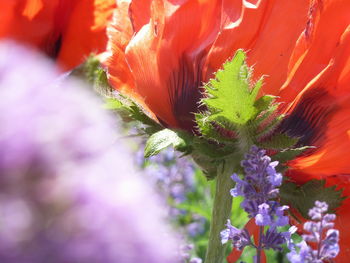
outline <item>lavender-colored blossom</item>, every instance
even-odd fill
[[[279,191],[277,187],[281,185],[282,181],[282,175],[276,172],[277,161],[271,162],[271,158],[267,156],[265,151],[253,146],[248,154],[245,155],[245,159],[240,163],[244,169],[245,173],[244,179],[240,179],[237,174],[233,174],[231,178],[236,182],[236,186],[231,191],[231,193],[234,197],[239,195],[245,198],[241,205],[242,208],[248,213],[249,217],[255,217],[257,225],[264,226],[270,225],[271,227],[284,226],[288,224],[288,217],[284,215],[284,211],[289,208],[285,206],[280,207],[277,201],[273,200],[277,195]]]
[[[0,262],[13,263],[99,263],[133,263],[137,262],[154,263],[174,262],[174,240],[163,220],[163,211],[149,186],[137,173],[133,167],[131,154],[126,150],[114,132],[116,128],[111,117],[101,107],[101,102],[79,84],[63,80],[57,80],[57,73],[51,70],[52,65],[41,57],[11,43],[0,45],[0,235]]]
[[[258,249],[267,249],[271,248],[277,250],[281,250],[283,244],[287,243],[288,247],[292,243],[291,238],[291,234],[296,230],[292,229],[286,232],[280,232],[277,228],[285,226],[290,222],[285,213],[289,206],[282,206],[275,200],[279,191],[278,187],[282,184],[282,175],[275,170],[279,162],[273,161],[267,156],[265,151],[253,146],[250,151],[245,157],[241,164],[244,169],[245,174],[242,180],[237,174],[233,174],[231,178],[236,184],[234,188],[230,190],[232,197],[241,196],[245,197],[240,206],[248,213],[249,218],[255,218],[255,222],[262,230],[266,227],[270,227],[265,231],[261,231],[260,235],[260,244],[255,245],[250,242],[240,242],[243,244],[237,246],[237,240],[244,240],[243,234],[245,230],[240,230],[231,226],[231,224],[227,224],[227,229],[221,232],[222,243],[226,243],[230,239],[233,243],[234,247],[241,249],[245,246],[250,245]]]
[[[259,209],[257,214],[255,217],[255,221],[258,226],[266,226],[271,224],[271,220],[270,209],[269,205],[265,203],[259,205],[258,209]]]
[[[244,180],[240,179],[238,175],[234,174],[231,178],[236,182],[236,186],[231,191],[231,193],[234,197],[239,195],[245,198],[241,205],[243,209],[247,212],[250,217],[256,217],[259,213],[259,206],[265,203],[270,207],[272,213],[277,207],[277,202],[270,200],[277,196],[278,192],[278,188],[282,182],[282,175],[276,172],[275,168],[279,162],[271,162],[271,158],[267,156],[265,151],[253,146],[248,154],[245,155],[245,159],[240,163],[244,169],[245,173]]]
[[[272,225],[270,226],[274,227],[278,227],[287,226],[285,225],[289,224],[289,219],[287,215],[285,215],[285,211],[289,209],[289,207],[285,205],[284,206],[280,206],[275,209],[275,212],[276,218]]]
[[[220,236],[221,234],[221,242],[224,244],[231,240],[233,245],[236,249],[241,250],[245,247],[252,244],[250,239],[250,235],[247,229],[242,230],[232,226],[230,220],[228,220],[226,225],[227,227],[225,230],[221,231]]]
[[[292,228],[285,232],[279,232],[275,230],[277,229],[271,228],[270,228],[265,231],[267,232],[262,235],[262,239],[263,249],[272,249],[281,251],[282,249],[282,245],[286,243],[288,244],[292,242],[291,240],[291,236],[294,232],[294,229]]]
[[[308,214],[312,220],[316,220],[318,221],[322,219],[324,213],[325,214],[328,210],[328,206],[326,202],[324,202],[316,201],[314,207],[310,209]],[[328,214],[327,217],[328,217],[333,214]],[[333,218],[332,220],[334,220]]]
[[[314,221],[309,221],[304,224],[304,230],[310,233],[302,235],[303,241],[296,245],[296,247],[292,248],[290,253],[286,254],[288,258],[291,263],[298,263],[302,262],[309,263],[321,263],[325,261],[329,261],[333,259],[338,255],[339,251],[339,231],[334,229],[333,230],[334,224],[332,221],[334,221],[336,217],[334,214],[325,214],[328,210],[328,205],[324,202],[316,201],[314,207],[309,210],[309,216]],[[307,243],[316,243],[317,249],[312,249]],[[326,234],[323,233],[327,230]]]
[[[288,252],[287,256],[288,260],[292,263],[307,263],[307,262],[311,263],[315,263],[317,262],[313,261],[312,254],[312,250],[307,244],[305,241],[302,241],[296,245],[299,249],[299,252],[296,251],[294,246],[289,254]],[[322,262],[323,261],[319,262],[322,263]]]

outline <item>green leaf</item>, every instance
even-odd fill
[[[104,95],[110,95],[114,89],[109,85],[106,73],[102,67],[101,67],[99,59],[95,57],[95,54],[91,54],[86,60],[86,61],[75,68],[71,71],[69,75],[72,76],[80,78],[92,84],[94,88],[99,94]]]
[[[199,114],[195,114],[195,117],[198,129],[202,136],[208,138],[208,139],[212,139],[216,141],[218,141],[217,137],[220,136],[220,135],[211,122],[208,117],[208,116],[205,115],[205,113],[197,113]]]
[[[257,146],[261,148],[268,149],[281,150],[293,147],[298,141],[298,138],[294,138],[289,136],[286,134],[276,133],[278,134],[275,134],[270,138],[266,141],[265,141],[258,143],[257,142]]]
[[[235,152],[236,149],[232,146],[234,145],[229,145],[219,144],[215,142],[211,142],[206,140],[199,137],[194,137],[193,144],[193,154],[199,154],[204,155],[210,158],[217,159],[219,159],[231,154]]]
[[[310,149],[315,147],[309,146],[304,146],[302,147],[289,149],[283,150],[274,155],[273,158],[274,160],[279,161],[280,164],[283,164],[287,162],[288,161],[295,159],[298,155],[302,154],[305,150]]]
[[[274,101],[276,97],[271,95],[265,95],[259,98],[259,99],[255,101],[254,105],[260,113],[266,110],[271,106]]]
[[[197,165],[201,168],[201,170],[208,180],[210,180],[214,179],[217,175],[217,168],[222,161],[223,163],[223,160],[212,158],[200,153],[201,154],[198,154],[195,152],[191,154],[192,158]]]
[[[119,100],[114,98],[107,98],[105,104],[102,106],[106,109],[113,110],[117,110],[122,108],[123,107],[123,103]]]
[[[120,95],[121,96],[115,97],[111,97],[106,99],[106,103],[104,104],[104,108],[116,111],[121,117],[125,122],[139,121],[140,122],[147,126],[142,130],[147,134],[152,134],[162,129],[160,125],[146,114],[140,106],[128,99]]]
[[[191,150],[192,135],[188,134],[187,132],[181,131],[175,131],[168,129],[164,129],[157,132],[150,136],[146,143],[144,154],[146,158],[157,154],[161,151],[167,147],[171,145],[177,150],[187,153],[189,153]]]
[[[342,196],[342,190],[336,190],[336,186],[326,187],[325,184],[325,180],[312,180],[301,186],[299,186],[291,182],[285,183],[280,187],[280,194],[282,203],[288,204],[297,209],[301,214],[305,218],[309,218],[308,212],[314,205],[316,200],[327,202],[329,208],[329,212],[334,212],[341,204],[344,199]]]
[[[260,130],[256,132],[256,137],[257,141],[265,140],[263,139],[270,136],[275,132],[275,131],[279,125],[282,121],[285,116],[283,115],[278,115],[280,116],[275,116],[272,120],[268,121],[266,120],[270,117],[266,116],[263,117],[267,119],[264,120],[267,121],[267,125],[266,126],[261,124],[261,121],[260,123],[260,127],[256,130]],[[269,111],[268,114],[270,114],[271,117],[273,113]],[[255,121],[255,125],[257,125]]]
[[[267,126],[268,126],[271,121],[268,120],[271,119],[276,119],[272,117],[275,113],[277,109],[279,104],[277,103],[272,103],[267,109],[262,111],[258,114],[253,122],[257,127],[263,124],[264,123],[268,123],[264,125]]]
[[[196,121],[198,130],[201,134],[202,137],[218,143],[233,144],[235,143],[236,139],[232,138],[229,136],[225,137],[224,135],[225,131],[224,128],[220,127],[221,131],[219,131],[219,128],[217,124],[215,128],[213,121],[210,121],[208,116],[204,115],[205,114],[197,113],[199,114],[195,114]]]
[[[216,121],[226,128],[230,129],[235,126],[239,126],[244,125],[258,114],[258,109],[255,104],[257,95],[262,85],[263,82],[261,78],[251,89],[251,79],[250,81],[251,70],[245,63],[246,56],[244,51],[238,49],[232,61],[226,62],[223,66],[223,70],[219,70],[216,74],[215,79],[210,80],[204,87],[207,93],[208,97],[201,101],[209,108],[210,114],[208,117],[210,121]]]
[[[133,102],[131,102],[131,104],[129,107],[130,117],[134,120],[136,120],[146,125],[151,126],[155,126],[161,129],[161,126],[148,116],[140,106]]]

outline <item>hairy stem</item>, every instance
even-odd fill
[[[230,178],[237,164],[227,161],[223,163],[223,165],[218,167],[218,171],[216,180],[216,190],[215,194],[210,227],[209,241],[205,261],[205,263],[222,263],[224,257],[226,246],[221,243],[220,233],[225,227],[226,221],[230,218],[232,205],[232,197],[230,194],[230,189],[233,188],[234,184],[233,180]]]

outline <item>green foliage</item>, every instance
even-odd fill
[[[218,125],[215,126],[215,122],[210,121],[209,118],[208,113],[199,113],[195,115],[197,125],[202,137],[215,142],[219,143],[220,142],[224,142],[227,144],[234,144],[236,139],[229,136],[225,136],[220,129]]]
[[[254,106],[258,111],[258,112],[262,112],[269,108],[272,103],[274,102],[276,96],[266,95],[259,98],[259,99],[255,101]]]
[[[210,80],[205,87],[208,97],[201,101],[207,106],[211,113],[208,117],[208,121],[216,121],[226,128],[231,129],[232,125],[237,126],[244,125],[257,114],[258,110],[255,106],[256,97],[262,85],[262,78],[255,84],[253,88],[250,88],[251,83],[250,82],[251,69],[249,69],[245,62],[246,56],[242,50],[238,50],[233,60],[226,62],[223,66],[223,70],[219,70],[216,74],[215,79]]]
[[[302,154],[305,150],[310,149],[315,147],[307,146],[303,146],[305,147],[301,147],[295,148],[285,149],[279,152],[273,156],[273,159],[277,161],[281,164],[283,164],[290,160],[292,160],[298,156],[298,155]]]
[[[71,71],[70,76],[72,76],[80,78],[84,80],[93,85],[95,90],[99,93],[103,95],[110,94],[113,90],[108,83],[107,77],[106,73],[101,66],[99,61],[94,54],[91,54],[84,63],[83,63]]]
[[[196,115],[196,119],[201,136],[207,140],[214,141],[224,149],[228,150],[221,156],[226,158],[226,153],[231,154],[236,151],[242,155],[253,145],[257,145],[259,147],[276,151],[286,151],[294,148],[299,138],[292,138],[285,134],[276,132],[277,128],[285,116],[277,114],[278,103],[275,103],[275,96],[265,95],[258,98],[258,94],[263,84],[263,80],[261,77],[255,84],[251,79],[252,69],[247,66],[245,61],[246,57],[244,51],[238,50],[234,58],[223,65],[223,69],[217,72],[214,79],[210,80],[204,87],[205,91],[202,103],[208,109]]]
[[[141,131],[140,135],[146,134],[151,135],[156,132],[160,131],[162,128],[159,124],[146,114],[144,110],[138,105],[134,102],[121,95],[117,97],[110,97],[106,98],[106,101],[104,105],[104,108],[115,111],[121,117],[123,121],[127,123],[137,121],[143,124],[143,127],[139,130]]]
[[[172,130],[168,129],[164,129],[155,133],[150,136],[146,143],[144,155],[148,157],[158,154],[162,150],[166,148],[171,145],[177,150],[190,153],[191,149],[190,143],[191,141],[191,136],[187,133],[183,131],[178,131],[176,132]]]
[[[325,180],[311,180],[303,185],[299,186],[291,182],[285,183],[280,187],[280,195],[282,203],[290,204],[299,211],[304,218],[309,218],[308,213],[309,209],[313,208],[316,200],[321,201],[327,202],[329,206],[330,211],[334,212],[337,207],[339,207],[344,199],[342,196],[342,190],[336,190],[336,186],[332,186],[328,187],[325,186]]]
[[[273,150],[285,149],[293,147],[297,142],[298,140],[298,138],[292,138],[282,133],[278,133],[276,134],[267,140],[262,142],[257,143],[257,146],[264,149],[275,149]]]

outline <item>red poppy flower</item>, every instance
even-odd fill
[[[83,0],[79,1],[65,0],[13,0],[9,1],[1,1],[0,6],[1,11],[0,20],[0,38],[9,38],[32,45],[54,58],[65,68],[71,68],[83,62],[84,58],[92,52],[101,52],[105,50],[107,39],[105,32],[108,21],[111,19],[112,13],[115,6],[115,0]]]
[[[220,68],[223,62],[232,56],[239,47],[248,51],[248,64],[254,65],[256,77],[267,73],[266,83],[263,88],[263,93],[273,94],[277,95],[287,75],[289,58],[298,37],[306,25],[309,0],[280,1],[203,0],[135,0],[133,1],[118,1],[118,6],[113,23],[109,31],[109,56],[105,64],[108,70],[110,83],[117,89],[135,99],[155,115],[159,122],[166,126],[190,130],[193,126],[193,113],[198,110],[197,103],[200,97],[200,86],[212,76],[214,72]],[[284,101],[291,101],[291,98],[284,98]]]

